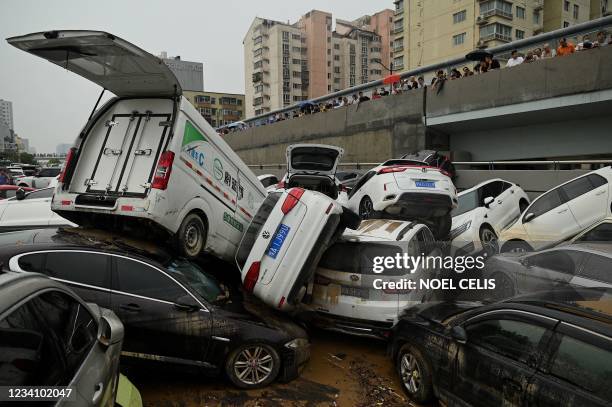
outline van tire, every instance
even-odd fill
[[[207,228],[205,223],[199,215],[195,213],[190,213],[183,219],[176,236],[177,249],[181,255],[189,259],[192,259],[198,257],[206,246],[207,232]]]
[[[349,229],[356,230],[360,227],[361,219],[359,215],[348,208],[342,206],[342,212],[340,220],[341,225],[342,225]]]

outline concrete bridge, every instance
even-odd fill
[[[452,81],[447,81],[439,91],[433,88],[416,90],[330,111],[249,129],[225,136],[228,142],[247,164],[265,164],[284,163],[286,146],[295,143],[321,143],[341,146],[346,150],[343,162],[380,162],[414,150],[429,148],[450,152],[454,159],[462,161],[485,160],[610,158],[612,151],[612,45],[579,52],[569,56],[553,58]]]

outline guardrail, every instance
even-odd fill
[[[606,16],[600,18],[572,26],[544,33],[498,46],[486,50],[494,55],[499,55],[515,49],[523,49],[555,40],[565,37],[569,37],[596,32],[612,25],[612,16]],[[439,63],[434,64],[405,71],[399,74],[401,79],[405,79],[413,76],[417,76],[439,70],[449,70],[454,67],[465,64],[469,61],[463,56]],[[315,103],[323,102],[335,99],[339,97],[348,96],[355,94],[361,91],[368,91],[383,85],[383,79],[373,81],[311,99],[308,102]],[[261,124],[266,123],[268,118],[277,114],[293,111],[300,108],[300,102],[292,105],[282,108],[257,116],[243,120],[246,123]]]

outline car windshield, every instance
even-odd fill
[[[204,299],[207,301],[212,303],[225,297],[225,292],[219,283],[213,278],[205,273],[199,266],[184,259],[171,259],[165,266],[170,273],[181,275],[180,280],[186,283]]]
[[[458,196],[458,206],[451,212],[451,216],[457,216],[463,214],[467,212],[475,209],[479,206],[478,203],[478,195],[477,190],[475,190]]]

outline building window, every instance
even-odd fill
[[[570,3],[568,0],[565,0],[564,3],[564,9],[565,11],[569,11]]]
[[[289,51],[289,44],[285,44],[281,45],[283,46],[283,53],[288,53]]]
[[[339,75],[340,71],[340,67],[334,67],[334,73],[338,73]]]
[[[454,46],[456,46],[464,44],[465,42],[466,33],[465,32],[460,34],[455,35],[452,37],[453,45]]]
[[[479,35],[480,33],[480,39],[483,40],[499,39],[505,41],[511,41],[511,35],[512,27],[497,23],[495,23],[480,28]]]
[[[480,3],[480,14],[485,16],[496,15],[501,15],[508,18],[512,18],[512,3],[502,0],[488,0]]]
[[[515,36],[517,40],[524,39],[525,35],[525,31],[517,29],[515,31]]]
[[[404,64],[403,57],[404,56],[400,56],[393,59],[393,61],[394,69],[402,69]]]
[[[533,24],[535,25],[539,25],[540,23],[540,13],[538,12],[534,12],[533,15]]]
[[[566,21],[564,21],[563,24],[563,28],[566,28],[570,26],[570,23]]]
[[[262,67],[263,63],[264,62],[260,60],[260,61],[255,62],[253,66],[254,69],[257,69]]]
[[[292,51],[295,52],[299,52],[297,53],[301,52],[301,48],[299,47],[292,47]]]
[[[253,106],[257,106],[262,104],[263,102],[263,97],[258,97],[253,99]]]
[[[293,73],[292,73],[294,78],[301,78],[301,72],[297,71],[293,71]]]
[[[301,64],[301,60],[299,59],[292,59],[292,63],[295,64],[299,65]]]
[[[293,89],[301,89],[301,84],[299,83],[293,83]]]
[[[340,60],[340,56],[338,55],[334,55],[334,59],[335,61],[339,61]]]
[[[259,36],[254,39],[254,45],[258,45],[258,44],[262,43],[263,39],[262,36]]]
[[[254,93],[264,92],[263,91],[263,85],[258,85],[254,87]]]
[[[579,7],[578,5],[574,5],[573,10],[573,15],[574,19],[578,19],[579,17]]]
[[[282,34],[282,39],[284,42],[288,42],[289,40],[289,35],[290,33],[286,31],[283,31]]]
[[[301,38],[300,34],[292,34],[292,39],[296,40],[300,40]]]
[[[453,14],[453,24],[456,24],[462,22],[466,20],[466,14],[467,14],[466,10],[463,10]]]
[[[283,103],[288,104],[290,103],[291,99],[291,98],[290,94],[284,93],[283,96]]]
[[[339,50],[340,48],[340,44],[334,44],[334,48],[335,50]]]
[[[520,19],[525,19],[525,8],[518,6],[516,6],[516,17]]]
[[[254,57],[258,57],[258,56],[262,55],[263,51],[263,49],[261,48],[257,48],[259,49],[254,50]]]

